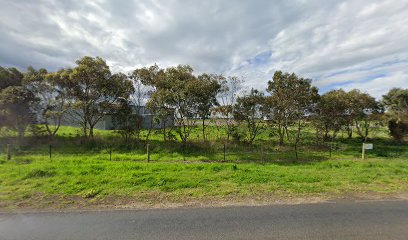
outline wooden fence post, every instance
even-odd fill
[[[147,162],[150,162],[150,144],[148,144],[146,145],[147,155]]]
[[[362,160],[365,160],[365,143],[363,143],[362,146]]]
[[[49,158],[52,159],[52,146],[50,143],[49,148]]]
[[[9,144],[7,144],[7,160],[11,160],[11,154],[12,156],[11,151],[11,145]]]
[[[223,149],[223,158],[225,162],[226,160],[226,145],[224,142]]]
[[[110,161],[112,161],[112,145],[109,145],[109,151],[110,157]]]
[[[332,156],[332,141],[329,146],[329,155],[331,159]]]

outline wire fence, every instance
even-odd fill
[[[321,161],[331,159],[356,159],[361,158],[362,150],[361,145],[349,144],[338,142],[307,146],[301,146],[296,153],[293,146],[279,146],[266,143],[253,145],[231,144],[217,143],[200,143],[184,147],[179,144],[164,144],[156,143],[142,144],[135,146],[127,146],[111,144],[94,144],[92,147],[79,145],[75,146],[69,146],[62,144],[35,145],[29,146],[21,146],[14,144],[4,144],[0,145],[0,161],[14,160],[19,161],[30,161],[80,159],[84,160],[93,159],[107,161],[135,161],[158,162],[253,162],[261,163],[276,162],[288,163],[293,162],[306,162]],[[394,145],[376,144],[373,150],[366,151],[366,157],[383,158],[398,158],[407,155],[406,147],[399,145]]]

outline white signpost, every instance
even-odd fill
[[[363,143],[362,150],[362,160],[366,159],[365,158],[365,150],[372,150],[373,148],[373,144],[365,143]]]

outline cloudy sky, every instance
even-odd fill
[[[249,87],[263,89],[275,70],[295,72],[304,77],[312,78],[314,83],[322,92],[335,88],[358,88],[379,97],[392,87],[408,87],[408,0],[353,0],[349,1],[331,0],[250,0],[244,1],[218,0],[134,0],[97,0],[93,1],[73,0],[0,0],[0,65],[17,67],[23,69],[29,65],[55,70],[64,67],[73,66],[75,60],[85,55],[98,56],[105,58],[114,71],[128,71],[134,68],[156,63],[162,67],[180,64],[190,64],[198,73],[205,72],[244,76]]]

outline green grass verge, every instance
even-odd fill
[[[135,198],[141,201],[151,202],[157,200],[158,196],[165,196],[168,201],[179,201],[190,198],[201,199],[241,197],[260,197],[272,194],[283,197],[328,194],[336,195],[351,192],[372,192],[381,193],[404,192],[408,187],[408,161],[396,159],[378,160],[374,159],[365,161],[359,160],[333,160],[303,164],[267,164],[245,163],[238,164],[228,163],[151,163],[129,162],[111,162],[102,160],[86,159],[79,158],[55,161],[39,160],[32,162],[7,162],[0,165],[0,200],[6,207],[37,196],[48,197],[57,196],[65,198],[73,197],[102,199],[111,196]]]
[[[360,160],[361,142],[358,138],[348,139],[340,137],[330,155],[327,146],[314,145],[313,131],[305,131],[299,161],[295,162],[295,155],[291,146],[278,147],[276,138],[266,131],[251,145],[230,143],[227,148],[226,162],[223,158],[223,135],[213,126],[208,126],[209,141],[203,142],[200,137],[198,127],[193,133],[190,143],[187,148],[182,148],[178,142],[163,142],[161,134],[153,134],[151,142],[152,163],[146,163],[146,151],[143,143],[125,146],[117,134],[111,131],[97,131],[96,139],[92,141],[81,141],[77,136],[78,128],[62,127],[57,138],[53,141],[52,158],[48,155],[48,143],[39,141],[13,148],[12,161],[7,161],[3,151],[0,155],[0,208],[32,206],[39,207],[38,203],[48,201],[52,205],[74,204],[79,200],[99,202],[107,199],[120,198],[152,203],[158,203],[162,201],[179,202],[194,199],[200,201],[215,199],[227,200],[251,198],[320,196],[339,196],[350,193],[377,193],[382,194],[408,192],[408,145],[393,142],[387,137],[385,128],[378,130],[372,137],[370,142],[374,143],[374,150],[368,151],[367,160]],[[108,155],[112,144],[112,162]],[[3,143],[7,142],[8,138],[3,138]]]

